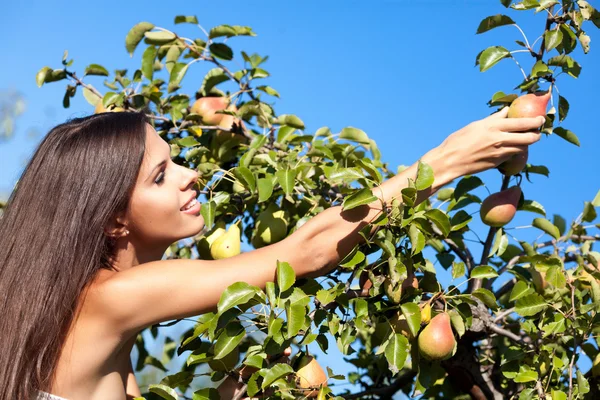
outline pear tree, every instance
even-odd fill
[[[140,333],[137,339],[138,372],[148,365],[163,370],[165,378],[149,385],[143,399],[219,399],[217,390],[198,384],[200,376],[218,382],[229,375],[239,382],[244,397],[283,399],[314,397],[321,399],[389,399],[398,393],[426,399],[591,399],[600,397],[600,351],[596,333],[600,332],[600,256],[596,242],[600,239],[596,208],[600,205],[600,193],[584,205],[578,217],[570,222],[559,215],[549,216],[540,202],[527,197],[527,187],[549,172],[545,165],[532,165],[524,154],[505,162],[487,187],[499,187],[498,193],[482,196],[484,183],[479,176],[467,176],[443,188],[427,201],[416,202],[416,192],[428,188],[434,180],[430,166],[421,162],[417,177],[394,203],[381,205],[385,212],[362,231],[364,239],[326,278],[297,278],[285,259],[277,262],[277,277],[262,290],[243,282],[234,283],[222,295],[217,311],[199,316],[181,337],[169,338],[161,354],[152,354]],[[348,209],[379,201],[370,191],[397,173],[385,163],[375,141],[359,128],[350,126],[334,132],[326,126],[308,131],[299,115],[278,113],[275,106],[280,93],[268,83],[267,56],[237,49],[236,37],[256,35],[250,26],[224,25],[203,29],[196,16],[178,15],[174,23],[198,26],[198,37],[187,37],[149,22],[137,22],[125,36],[125,50],[139,61],[138,69],[109,71],[99,63],[77,70],[66,52],[60,65],[41,68],[36,77],[38,85],[66,83],[63,107],[69,107],[71,98],[82,94],[95,112],[145,111],[159,134],[170,144],[173,161],[197,170],[206,230],[192,239],[171,246],[165,257],[215,259],[231,257],[242,251],[241,242],[258,249],[286,238],[317,214],[335,205]],[[493,43],[474,58],[481,73],[500,63],[515,63],[515,88],[500,88],[489,97],[490,112],[511,105],[510,116],[543,115],[546,119],[542,133],[569,146],[580,145],[578,137],[563,124],[571,108],[566,97],[578,94],[558,92],[561,81],[579,77],[583,67],[574,55],[590,51],[589,29],[600,27],[600,11],[584,0],[499,0],[498,13],[480,21],[476,34],[502,29],[504,43]],[[356,371],[345,376],[318,362],[319,354],[308,353],[309,346],[326,354],[331,342]],[[541,234],[534,240],[519,238],[506,227],[517,213],[531,216],[530,229]],[[515,20],[530,18],[536,12],[546,16],[537,40],[527,37]],[[209,67],[199,88],[187,82],[188,71],[201,65]],[[167,370],[165,364],[176,355],[187,360],[179,370]],[[281,362],[276,356],[290,346],[293,350],[291,362]],[[451,283],[437,280],[441,268],[452,273]],[[175,321],[148,328],[154,337],[165,327],[179,323]],[[476,218],[483,220],[485,231],[480,230]]]

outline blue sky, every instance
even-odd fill
[[[4,61],[0,66],[0,89],[17,89],[26,98],[27,110],[19,120],[14,140],[0,144],[0,198],[9,193],[40,138],[53,126],[69,118],[92,113],[92,108],[79,93],[68,110],[61,107],[65,83],[53,83],[37,89],[34,76],[42,66],[59,67],[64,49],[76,60],[72,69],[82,72],[87,63],[101,63],[110,70],[127,67],[133,70],[140,62],[140,50],[130,59],[124,47],[124,36],[135,23],[145,20],[166,28],[173,28],[174,15],[197,15],[205,29],[220,24],[250,25],[259,36],[252,38],[233,38],[230,42],[239,59],[239,49],[270,56],[265,68],[272,74],[267,83],[278,90],[283,97],[274,104],[278,113],[294,113],[304,120],[308,133],[327,125],[335,132],[346,126],[359,127],[375,139],[390,167],[412,163],[454,131],[491,113],[485,102],[497,91],[511,92],[522,77],[512,60],[505,60],[483,75],[474,65],[475,55],[490,45],[502,45],[514,51],[514,40],[523,40],[515,27],[503,27],[482,35],[474,35],[480,20],[489,15],[507,13],[519,24],[532,42],[542,32],[545,16],[506,10],[498,1],[482,0],[358,1],[230,2],[180,1],[175,3],[130,1],[111,6],[101,2],[33,1],[26,5],[22,1],[3,4],[0,16]],[[578,135],[583,146],[576,147],[557,137],[545,137],[530,150],[530,163],[549,166],[550,178],[534,175],[533,183],[523,182],[525,197],[542,203],[549,216],[560,214],[569,221],[581,213],[584,200],[591,200],[600,188],[597,153],[600,142],[595,121],[600,80],[592,74],[600,68],[599,32],[590,24],[591,52],[584,56],[579,48],[574,54],[584,68],[578,81],[562,74],[557,85],[571,105],[571,111],[563,125]],[[492,171],[481,175],[493,193],[500,185],[499,173]],[[349,371],[333,351],[324,361],[338,372]],[[512,223],[512,227],[529,225],[536,214],[521,212]],[[532,229],[512,230],[528,240],[536,239],[538,232]],[[192,88],[201,84],[201,73],[185,79]],[[191,35],[203,36],[193,27],[183,27]],[[531,68],[530,57],[520,57],[525,68]],[[102,87],[101,79],[89,80],[97,87]],[[32,129],[40,134],[36,138],[28,134]],[[475,192],[485,197],[485,188]]]

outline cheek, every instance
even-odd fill
[[[167,224],[176,222],[175,218],[178,218],[180,213],[179,208],[179,199],[173,195],[168,195],[167,191],[163,192],[156,191],[145,193],[132,200],[132,214],[133,220],[138,229],[147,233],[158,228],[163,227]]]

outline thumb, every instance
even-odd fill
[[[492,119],[490,120],[501,119],[506,118],[508,114],[509,107],[503,107],[501,110],[487,117],[486,119]]]

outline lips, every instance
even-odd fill
[[[198,193],[194,192],[190,199],[180,208],[180,211],[184,211],[186,208],[186,207],[190,205],[190,203],[196,200],[197,194]]]

